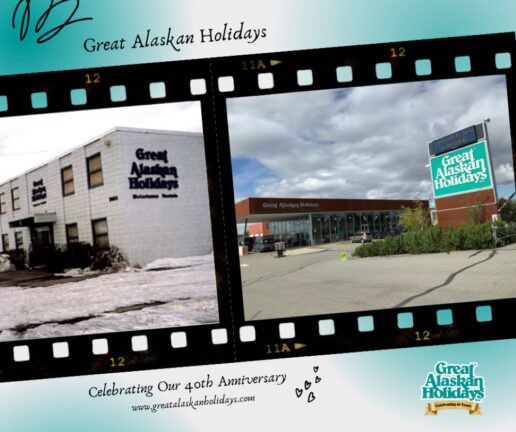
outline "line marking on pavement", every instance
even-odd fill
[[[459,274],[471,268],[487,261],[493,258],[497,252],[496,250],[492,250],[488,257],[475,263],[465,267],[449,275],[445,282],[437,286],[430,288],[423,292],[410,297],[397,305],[393,306],[393,308],[399,308],[405,306],[413,300],[417,298],[422,297],[438,289],[450,284],[455,278]]]

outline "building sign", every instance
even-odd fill
[[[438,139],[429,143],[429,152],[430,156],[436,156],[452,150],[457,149],[476,142],[485,138],[484,130],[482,124],[478,124],[453,133],[444,137]]]
[[[129,180],[129,189],[134,190],[156,190],[161,189],[169,191],[179,188],[177,167],[169,165],[168,154],[168,150],[158,151],[148,151],[142,148],[138,148],[135,153],[136,161],[132,162]],[[169,198],[174,198],[178,195],[169,193],[167,194],[160,194],[164,197]],[[145,197],[159,198],[159,195],[153,194]],[[142,195],[135,195],[134,198],[142,198]]]
[[[433,188],[435,198],[440,198],[453,195],[477,191],[485,189],[493,188],[493,181],[490,166],[488,150],[486,140],[478,143],[471,145],[431,158],[430,162]]]
[[[263,202],[261,206],[265,209],[280,209],[284,210],[293,209],[310,209],[319,208],[319,203],[311,202]]]
[[[34,206],[37,206],[45,203],[46,197],[47,199],[46,186],[44,185],[44,181],[45,180],[41,179],[37,181],[33,181],[32,190],[31,200]]]

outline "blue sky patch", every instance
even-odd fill
[[[264,184],[264,179],[273,179],[275,177],[265,166],[255,159],[252,159],[244,157],[232,158],[233,181],[234,187],[235,199],[238,201],[245,198],[256,196],[256,187]]]

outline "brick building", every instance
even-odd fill
[[[247,198],[235,204],[236,219],[238,224],[243,224],[248,235],[252,236],[262,227],[266,226],[269,233],[279,240],[286,241],[287,247],[311,245],[348,240],[350,236],[364,232],[379,236],[400,232],[399,218],[403,211],[403,207],[413,207],[417,204],[412,200],[337,199],[301,198]],[[429,201],[423,201],[423,206],[429,208]]]

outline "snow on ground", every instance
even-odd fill
[[[10,262],[10,257],[6,254],[0,254],[0,273],[3,272],[11,271],[15,270],[15,269],[14,265]]]
[[[142,270],[148,270],[188,266],[202,264],[206,262],[207,256],[213,262],[213,255],[211,254],[206,256],[196,256],[180,258],[161,258],[154,261],[144,266]]]
[[[76,282],[68,282],[46,287],[33,288],[11,287],[0,288],[1,301],[0,308],[0,341],[65,336],[106,332],[114,332],[212,323],[219,322],[213,254],[200,257],[183,258],[180,265],[174,260],[166,260],[166,266],[154,263],[153,271],[132,269],[116,273],[106,274]],[[135,306],[159,301],[165,303],[136,310],[114,312],[117,308]],[[69,319],[84,318],[75,323],[58,323]]]

